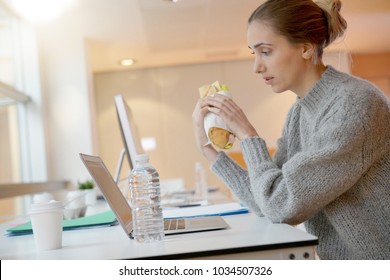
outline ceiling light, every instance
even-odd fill
[[[62,14],[71,8],[76,4],[76,0],[55,0],[57,1],[49,0],[4,0],[10,7],[13,10],[22,17],[32,22],[43,22],[52,20],[58,18]]]
[[[120,65],[125,66],[130,66],[134,64],[135,63],[134,59],[128,58],[120,60]]]

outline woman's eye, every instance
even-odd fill
[[[269,56],[271,53],[271,51],[269,50],[260,50],[262,51],[258,51],[257,53],[263,55],[265,56]],[[253,50],[251,50],[250,54],[255,55],[256,53],[255,51]]]

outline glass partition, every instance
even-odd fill
[[[22,148],[27,141],[25,136],[27,131],[26,112],[27,104],[30,99],[23,91],[23,74],[21,54],[21,46],[22,40],[19,28],[19,19],[9,13],[0,2],[0,184],[14,183],[23,181],[23,164],[25,149]],[[24,201],[21,198],[17,199],[0,199],[0,222],[16,215],[23,213]]]
[[[21,165],[20,158],[20,130],[26,128],[19,115],[24,108],[24,104],[28,102],[30,98],[16,88],[21,87],[21,67],[19,49],[20,51],[20,43],[18,25],[18,19],[9,13],[0,5],[0,132],[1,130],[0,139],[0,170],[3,170],[0,174],[0,183],[5,182],[17,182],[21,180],[20,175],[20,169]]]

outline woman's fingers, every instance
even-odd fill
[[[198,147],[200,148],[208,142],[207,136],[204,129],[204,118],[205,116],[208,112],[208,107],[206,103],[202,100],[199,100],[196,105],[192,115],[193,123],[195,131],[195,134],[197,142]]]
[[[206,101],[209,107],[208,110],[211,112],[216,114],[221,117],[223,121],[227,124],[234,134],[241,140],[248,136],[256,136],[257,132],[256,131],[247,118],[245,114],[241,108],[230,98],[222,95],[217,94],[207,98]]]

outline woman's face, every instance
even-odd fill
[[[254,68],[255,73],[261,74],[266,84],[271,86],[274,92],[279,93],[289,90],[293,91],[299,96],[303,90],[304,84],[303,77],[305,62],[302,55],[303,50],[303,46],[299,45],[291,44],[285,37],[278,34],[268,25],[261,21],[254,21],[248,25],[247,35],[248,47],[251,49],[255,57]]]

